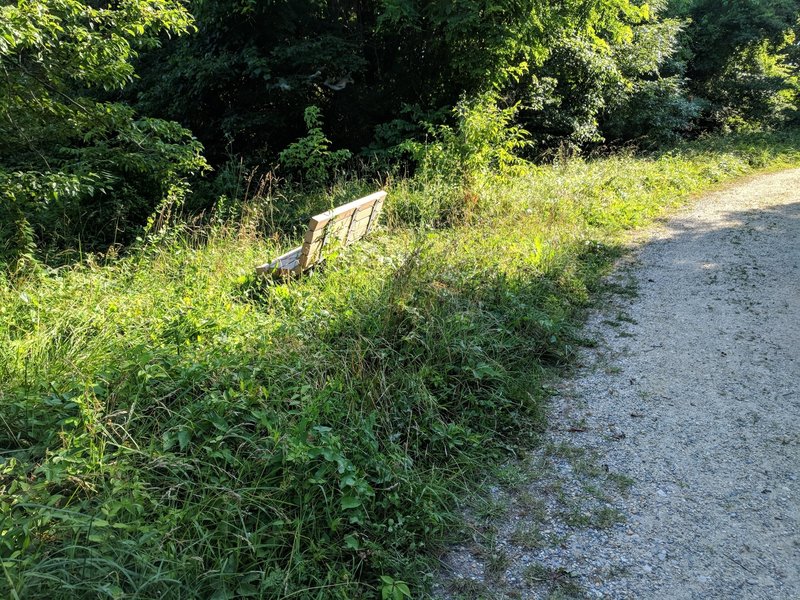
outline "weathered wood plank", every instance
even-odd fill
[[[347,233],[347,238],[344,242],[348,245],[362,238],[366,235],[370,222],[368,218],[353,224]]]
[[[271,262],[257,267],[257,272],[262,273],[269,274],[277,272],[281,274],[286,274],[296,269],[302,250],[302,246],[295,248],[288,252],[280,256]]]
[[[378,200],[383,200],[386,195],[386,191],[380,191],[353,201],[312,217],[309,224],[309,229],[322,225],[329,221],[340,218],[344,215],[349,215],[354,210],[370,206]]]
[[[324,236],[326,233],[339,224],[343,223],[348,224],[351,219],[356,223],[370,219],[376,204],[371,204],[367,207],[350,214],[345,214],[338,218],[330,220],[312,229],[310,225],[305,235],[304,242],[311,242]]]
[[[317,215],[311,218],[301,246],[279,257],[270,263],[256,268],[258,272],[285,275],[292,273],[300,274],[321,259],[325,247],[336,245],[346,246],[366,236],[375,227],[386,196],[386,191],[380,191]]]

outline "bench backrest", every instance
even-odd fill
[[[321,257],[323,249],[327,246],[338,244],[342,246],[346,246],[365,237],[376,225],[386,195],[386,191],[380,191],[317,215],[311,218],[304,239],[296,269],[301,272],[316,263]]]
[[[270,273],[285,276],[292,274],[300,274],[320,260],[324,248],[333,245],[346,246],[366,236],[375,227],[387,192],[380,191],[325,212],[311,218],[301,246],[290,251],[267,264],[257,267],[258,272],[268,274]]]

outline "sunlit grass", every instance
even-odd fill
[[[252,268],[282,249],[244,228],[227,225],[206,231],[201,244],[180,233],[119,259],[97,260],[50,272],[45,267],[26,277],[8,278],[0,288],[0,592],[22,598],[377,597],[382,574],[423,589],[437,548],[454,528],[453,506],[470,477],[517,446],[534,443],[543,425],[542,381],[571,359],[577,339],[574,328],[630,228],[639,227],[698,192],[751,172],[800,164],[793,137],[759,136],[697,143],[649,158],[622,156],[536,168],[510,180],[486,180],[468,193],[439,183],[403,180],[391,186],[386,218],[392,227],[332,259],[310,276],[281,284],[257,280]],[[469,209],[449,214],[458,198],[469,201]]]

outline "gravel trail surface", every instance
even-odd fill
[[[488,487],[485,502],[489,509],[470,507],[468,517],[473,527],[472,540],[444,556],[446,576],[437,594],[449,598],[800,599],[800,169],[753,178],[733,188],[704,196],[663,224],[641,234],[637,248],[608,281],[620,291],[589,319],[588,332],[599,344],[583,351],[577,373],[559,386],[551,407],[551,428],[542,449],[503,470]]]

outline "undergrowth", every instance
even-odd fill
[[[573,329],[600,276],[608,269],[627,230],[641,226],[694,193],[749,172],[800,164],[792,137],[758,136],[694,143],[654,157],[619,156],[530,169],[506,180],[486,178],[467,193],[439,179],[399,181],[390,187],[386,231],[335,257],[304,279],[275,284],[255,278],[252,267],[282,249],[245,227],[220,226],[197,235],[168,235],[124,258],[97,258],[59,269],[41,268],[0,280],[0,595],[13,598],[396,598],[423,595],[434,568],[432,558],[456,527],[453,509],[472,476],[517,449],[534,443],[544,424],[542,383],[549,373],[568,363],[577,339]]]

